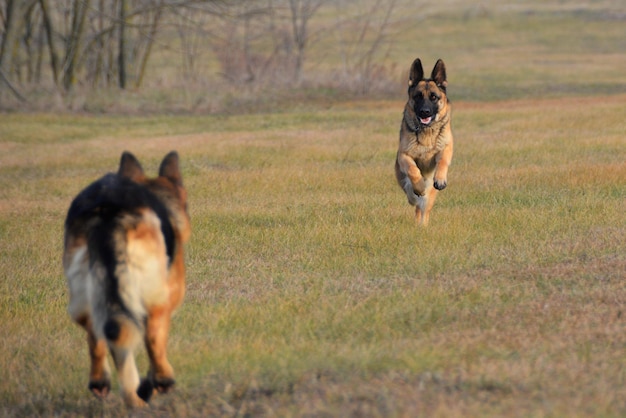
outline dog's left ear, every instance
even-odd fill
[[[169,179],[177,185],[182,187],[182,177],[179,166],[179,159],[177,151],[170,151],[164,158],[160,166],[159,172],[159,176],[165,177]]]
[[[121,157],[118,173],[119,176],[128,178],[133,181],[137,182],[144,178],[144,173],[143,169],[141,165],[134,155],[127,151],[124,151]]]
[[[436,63],[434,67],[431,75],[431,79],[441,88],[445,90],[447,86],[447,79],[445,65],[443,61],[440,58]]]

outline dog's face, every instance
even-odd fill
[[[448,110],[448,100],[446,94],[447,83],[445,66],[442,60],[438,60],[429,79],[424,79],[424,72],[419,58],[413,62],[409,76],[408,99],[405,115],[408,118],[407,123],[416,129],[427,127],[440,120],[444,117]]]

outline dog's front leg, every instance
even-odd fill
[[[396,174],[399,182],[406,194],[411,205],[415,205],[418,203],[419,197],[424,196],[426,189],[426,185],[423,177],[413,158],[406,154],[402,153],[398,153],[396,168]]]
[[[434,178],[434,187],[438,190],[443,190],[447,185],[447,179],[448,169],[452,159],[453,151],[453,143],[451,138],[442,151],[437,154],[436,170]]]

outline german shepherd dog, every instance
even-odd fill
[[[413,63],[410,72],[408,86],[408,100],[405,106],[401,125],[398,151],[395,166],[395,172],[398,183],[407,195],[409,204],[415,206],[415,216],[418,223],[424,226],[428,225],[431,210],[439,190],[443,190],[447,185],[448,168],[451,163],[453,152],[453,138],[451,130],[451,107],[446,94],[447,82],[445,64],[440,58],[434,67],[430,78],[425,78],[421,61],[418,57]]]
[[[88,388],[98,397],[105,398],[111,390],[110,371],[106,352],[111,352],[118,375],[124,402],[130,407],[146,406],[154,391],[167,392],[175,383],[172,367],[165,356],[171,313],[181,304],[185,290],[185,270],[183,256],[183,245],[189,238],[191,232],[187,206],[187,195],[182,183],[178,154],[174,151],[166,155],[161,164],[158,177],[150,179],[146,177],[138,160],[127,151],[122,154],[118,172],[107,174],[81,191],[71,204],[66,218],[63,263],[70,296],[68,311],[73,320],[86,330],[91,364]],[[134,350],[143,339],[150,362],[150,367],[146,378],[141,381],[135,363]]]

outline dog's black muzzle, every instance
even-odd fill
[[[422,105],[419,109],[415,109],[415,112],[421,125],[428,126],[434,121],[436,113],[435,109],[431,106],[427,105]]]

